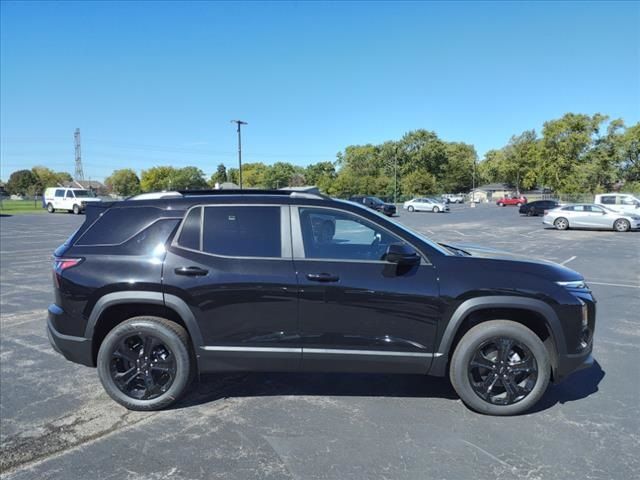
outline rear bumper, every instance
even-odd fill
[[[64,311],[56,305],[50,305],[48,310],[47,333],[50,342],[55,351],[63,355],[67,360],[84,365],[94,367],[95,364],[93,360],[92,345],[91,340],[86,338],[67,335],[61,333],[57,331],[54,325],[64,316]]]

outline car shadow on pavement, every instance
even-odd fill
[[[331,396],[439,398],[455,400],[459,398],[447,378],[431,377],[419,375],[400,375],[337,373],[231,373],[229,374],[205,374],[195,381],[187,395],[170,409],[183,409],[227,398],[270,396]],[[546,393],[538,403],[524,414],[529,414],[543,411],[559,403],[562,404],[585,398],[598,391],[598,385],[605,375],[597,360],[591,368],[576,372],[557,385],[550,385]]]
[[[178,409],[191,407],[225,398],[267,396],[349,396],[372,397],[430,397],[452,399],[459,399],[448,379],[418,375],[398,375],[339,373],[238,373],[236,374],[208,374],[200,376],[183,400],[179,401],[173,408]]]
[[[528,413],[532,413],[545,410],[553,406],[558,403],[563,404],[585,398],[599,391],[598,386],[606,374],[597,361],[593,364],[590,368],[575,372],[558,384],[549,386],[546,393],[542,398]]]

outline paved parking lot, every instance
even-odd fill
[[[557,231],[543,228],[540,218],[519,217],[516,209],[486,205],[475,209],[455,205],[449,214],[401,213],[398,220],[439,241],[488,245],[512,252],[560,262],[585,274],[599,302],[594,356],[598,364],[551,388],[533,413],[517,417],[498,418],[479,415],[466,409],[446,380],[411,376],[361,375],[243,374],[206,376],[183,401],[169,411],[150,413],[129,412],[110,400],[101,388],[95,370],[67,362],[49,347],[45,332],[46,308],[52,298],[49,256],[84,219],[64,214],[0,218],[0,418],[0,471],[5,479],[210,479],[292,478],[299,479],[412,479],[435,478],[464,479],[585,479],[638,478],[640,471],[640,250],[640,232]]]

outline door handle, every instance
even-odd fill
[[[324,282],[335,282],[339,281],[339,276],[337,275],[332,274],[328,273],[310,273],[306,275],[307,279],[311,281]]]
[[[175,268],[174,271],[176,275],[191,276],[204,276],[208,274],[208,270],[199,267],[193,266],[188,267],[183,267]]]

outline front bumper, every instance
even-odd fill
[[[92,344],[91,340],[86,338],[67,335],[61,333],[57,331],[54,325],[60,318],[64,316],[64,311],[56,305],[50,305],[48,310],[47,333],[50,342],[55,351],[63,355],[67,360],[84,365],[94,367],[95,363],[93,359]]]
[[[560,355],[558,359],[558,363],[554,371],[553,383],[559,383],[574,372],[592,367],[594,363],[591,348],[587,351],[576,355]]]

